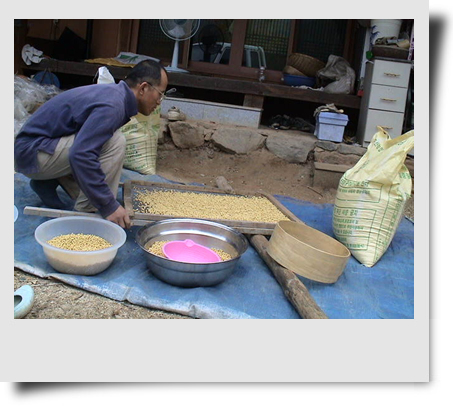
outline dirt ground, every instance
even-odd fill
[[[316,203],[334,203],[336,190],[319,190],[310,186],[311,165],[290,164],[264,149],[247,155],[235,155],[223,153],[206,147],[195,150],[179,150],[170,143],[166,143],[158,149],[157,174],[171,180],[185,183],[198,182],[214,188],[217,176],[224,176],[234,189],[245,191],[284,195]],[[53,280],[38,278],[15,268],[14,273],[14,290],[25,284],[31,285],[35,292],[35,302],[32,310],[25,318],[44,319],[64,318],[69,319],[149,319],[188,318],[184,316],[158,310],[153,310],[123,302],[112,300]],[[412,197],[407,206],[405,215],[414,219],[414,205]]]

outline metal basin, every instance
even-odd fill
[[[146,259],[147,265],[152,274],[164,282],[181,287],[195,287],[212,286],[220,283],[227,279],[234,271],[236,265],[241,256],[248,249],[248,242],[243,234],[227,226],[213,222],[195,219],[167,219],[143,227],[137,232],[136,241],[143,251]],[[210,248],[220,249],[232,255],[232,260],[206,264],[178,262],[152,254],[145,249],[157,241],[165,241],[184,240],[190,239],[197,243]]]

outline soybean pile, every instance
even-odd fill
[[[282,220],[289,220],[273,203],[266,198],[261,196],[250,196],[192,192],[158,189],[134,188],[134,210],[138,212],[159,215],[188,218],[216,219],[270,223],[276,223]]]
[[[158,256],[165,258],[166,258],[165,254],[163,252],[163,246],[169,241],[157,241],[147,247],[146,250],[151,253]],[[218,254],[222,261],[232,260],[232,256],[228,253],[220,249],[212,248],[210,249],[212,250]]]
[[[62,249],[73,251],[93,251],[100,250],[112,247],[112,244],[106,240],[98,236],[90,234],[67,234],[63,235],[60,235],[49,240],[47,243],[55,247]]]

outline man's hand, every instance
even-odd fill
[[[131,225],[130,219],[125,209],[120,205],[117,209],[117,210],[107,217],[107,220],[117,224],[123,228],[125,228],[129,229]]]

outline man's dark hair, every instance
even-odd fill
[[[161,71],[166,69],[161,65],[163,64],[153,60],[144,60],[133,67],[130,73],[126,77],[125,81],[130,87],[134,87],[139,84],[146,81],[156,86],[160,85],[161,79]]]

